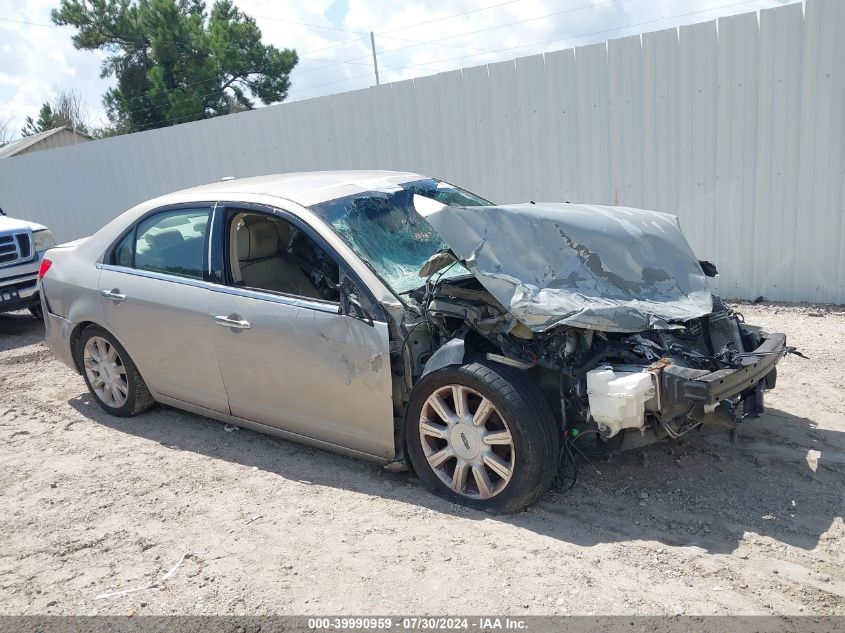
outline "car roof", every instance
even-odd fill
[[[320,171],[287,173],[245,178],[229,178],[213,183],[188,189],[176,193],[194,195],[202,198],[215,197],[236,197],[241,194],[271,195],[292,201],[303,206],[308,206],[362,192],[376,190],[389,190],[397,184],[428,178],[419,174],[407,172],[376,170],[345,170],[343,171]]]

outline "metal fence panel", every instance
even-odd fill
[[[410,170],[443,177],[499,202],[566,201],[638,206],[676,213],[698,254],[720,266],[719,292],[729,297],[845,303],[845,42],[845,1],[811,0],[802,3],[577,48],[455,71],[173,127],[0,160],[0,204],[9,214],[49,224],[61,241],[89,234],[132,205],[160,194],[224,177],[319,169],[370,168]]]

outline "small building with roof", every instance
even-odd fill
[[[51,149],[93,140],[93,137],[85,133],[72,129],[68,126],[63,126],[24,137],[0,147],[0,159],[8,158],[47,149]]]

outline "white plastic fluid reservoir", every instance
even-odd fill
[[[625,428],[643,428],[644,422],[645,402],[653,397],[655,392],[651,374],[647,372],[635,372],[615,371],[610,365],[592,370],[587,372],[587,391],[591,415],[599,425],[607,427],[609,438]]]

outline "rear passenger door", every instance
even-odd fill
[[[193,205],[157,211],[143,218],[122,237],[111,252],[107,253],[100,277],[101,304],[104,322],[129,353],[152,392],[223,413],[230,412],[211,337],[213,326],[208,313],[210,292],[206,281],[208,242],[211,207]]]

